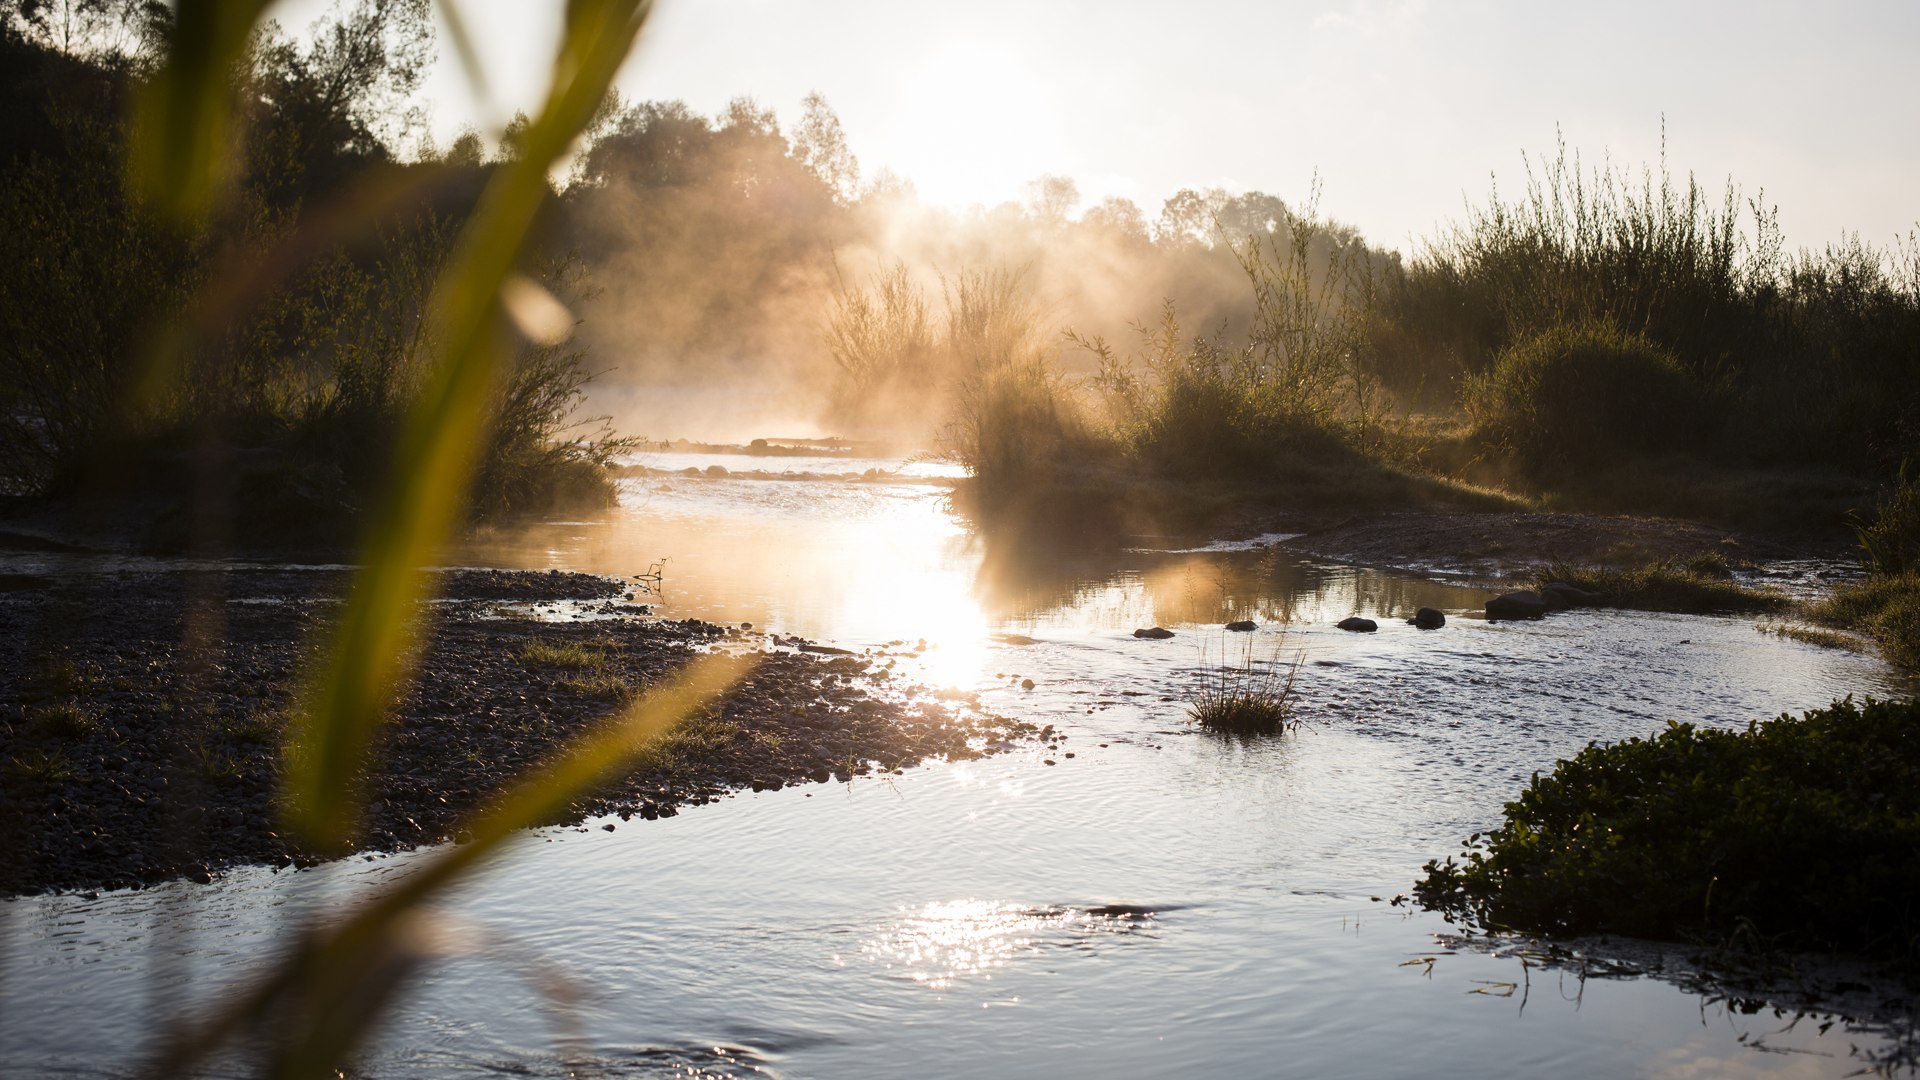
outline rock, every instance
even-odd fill
[[[1024,678],[1020,685],[1023,690],[1032,690],[1035,685],[1034,681],[1030,678]]]
[[[1408,620],[1409,624],[1424,630],[1438,629],[1444,626],[1446,622],[1445,614],[1436,609],[1425,607],[1420,607],[1413,618]]]
[[[1547,601],[1538,593],[1529,590],[1509,593],[1488,600],[1485,606],[1486,617],[1490,620],[1540,619],[1550,610]]]
[[[1336,627],[1346,631],[1368,633],[1376,631],[1378,627],[1377,623],[1373,620],[1357,616],[1353,616],[1339,622]]]
[[[1151,628],[1137,629],[1132,633],[1135,638],[1160,640],[1175,637],[1174,632],[1161,627],[1157,626]]]
[[[717,465],[711,465],[705,469],[705,475],[712,477],[725,477],[730,475],[729,470],[723,466]]]
[[[1541,588],[1540,593],[1550,609],[1557,610],[1568,608],[1594,606],[1604,599],[1600,593],[1585,590],[1566,582],[1551,582]]]
[[[1250,632],[1257,629],[1257,624],[1249,620],[1240,620],[1225,624],[1225,629],[1229,631],[1240,632]]]

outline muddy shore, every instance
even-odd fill
[[[165,572],[17,575],[0,583],[0,830],[0,895],[138,886],[176,877],[202,881],[236,864],[300,866],[316,861],[281,833],[275,808],[280,740],[294,688],[348,587],[345,571],[227,568]],[[654,818],[731,793],[903,768],[931,757],[971,757],[1032,737],[1032,728],[898,684],[889,668],[909,647],[845,656],[743,629],[647,617],[617,580],[578,574],[460,570],[438,575],[418,677],[396,705],[368,777],[370,798],[360,843],[363,853],[394,851],[456,838],[462,821],[518,775],[697,654],[717,648],[754,652],[758,665],[720,704],[663,740],[618,781],[573,804],[557,825],[607,815]]]

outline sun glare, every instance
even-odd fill
[[[897,171],[913,179],[922,197],[934,203],[991,205],[1019,196],[1025,181],[1062,167],[1057,159],[1065,142],[1053,95],[1039,78],[1034,62],[1003,43],[957,40],[928,53],[910,81],[906,82],[886,123],[888,151]]]

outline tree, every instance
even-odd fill
[[[1144,215],[1138,206],[1130,200],[1116,196],[1107,198],[1086,212],[1082,219],[1083,225],[1119,239],[1144,243],[1148,241],[1148,229]]]
[[[1044,175],[1028,183],[1030,213],[1042,224],[1049,227],[1060,227],[1066,223],[1068,216],[1079,203],[1081,198],[1076,182],[1070,177],[1062,175]]]
[[[334,186],[360,164],[389,159],[391,147],[421,124],[424,113],[412,102],[435,55],[429,0],[356,0],[349,9],[337,6],[313,28],[311,39],[303,49],[270,25],[255,55],[256,130],[255,177],[268,183],[279,202]]]
[[[850,203],[858,194],[860,171],[858,160],[849,147],[840,121],[824,97],[817,90],[803,99],[803,112],[792,138],[792,156],[832,191],[836,202],[842,205]]]

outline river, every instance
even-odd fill
[[[744,794],[667,819],[538,832],[446,904],[435,925],[442,958],[429,968],[359,1067],[365,1076],[885,1076],[1843,1076],[1910,1049],[1909,1019],[1880,1003],[1848,1019],[1760,1007],[1688,983],[1680,950],[1575,942],[1582,955],[1548,965],[1520,942],[1460,942],[1442,920],[1401,901],[1424,864],[1490,824],[1529,776],[1592,742],[1648,735],[1672,718],[1725,727],[1900,686],[1878,660],[1757,633],[1751,620],[1587,610],[1520,625],[1477,618],[1488,592],[1467,582],[1304,560],[1255,542],[1141,536],[1119,555],[1005,550],[949,514],[940,465],[683,454],[648,458],[662,473],[623,481],[622,508],[606,520],[545,525],[448,551],[447,562],[646,575],[637,598],[662,615],[741,623],[852,648],[926,640],[910,674],[1066,734],[1062,745],[830,784]],[[123,1074],[165,1024],[260,969],[297,916],[407,874],[419,854],[349,860],[298,873],[250,869],[138,891],[0,903],[0,1075]],[[1252,741],[1213,737],[1185,723],[1184,699],[1219,661],[1284,664],[1301,654],[1299,731]],[[1667,965],[1659,977],[1601,977],[1610,958]],[[1426,633],[1403,623],[1419,605],[1445,610],[1448,626]],[[1377,634],[1347,634],[1331,624],[1352,613],[1380,619]],[[1168,641],[1135,640],[1132,629],[1159,624],[1177,631]],[[1252,635],[1221,630],[1233,618],[1262,624]]]

